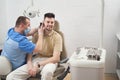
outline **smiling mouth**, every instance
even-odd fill
[[[51,31],[51,29],[46,29],[46,31]]]

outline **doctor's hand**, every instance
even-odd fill
[[[41,35],[42,34],[43,36],[45,28],[44,25],[41,25],[38,29],[38,34]]]

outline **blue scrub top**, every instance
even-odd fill
[[[26,63],[26,54],[32,54],[33,51],[35,47],[35,44],[34,44],[28,40],[24,34],[20,34],[20,33],[14,31],[14,28],[10,28],[12,29],[9,29],[6,40],[5,41],[5,42],[2,53],[1,54],[2,56],[6,56],[10,61],[12,65],[13,70],[21,66]]]

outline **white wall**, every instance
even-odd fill
[[[62,32],[63,32],[65,36],[66,46],[68,50],[69,55],[72,54],[72,53],[76,47],[81,46],[93,46],[97,47],[99,46],[100,28],[100,21],[101,15],[100,13],[101,9],[101,5],[99,0],[98,1],[94,0],[79,0],[81,1],[75,0],[77,1],[72,0],[66,1],[67,0],[62,1],[58,1],[54,0],[50,1],[46,0],[34,0],[37,2],[34,2],[36,6],[40,9],[40,13],[41,17],[39,18],[31,19],[31,25],[34,26],[38,26],[38,24],[43,18],[43,14],[47,12],[54,12],[56,15],[56,19],[58,20],[60,24],[60,28]],[[16,19],[19,15],[22,15],[23,10],[25,10],[30,4],[30,0],[15,0],[11,1],[7,0],[7,12],[8,18],[7,16],[8,24],[9,26],[13,26]],[[15,3],[19,3],[15,6],[12,4],[17,4]]]
[[[4,40],[5,36],[2,35],[5,35],[7,30],[6,31],[7,21],[6,17],[7,19],[6,14],[6,0],[1,1],[3,2],[0,1],[0,45],[2,45]]]
[[[106,62],[106,72],[111,73],[111,72],[115,72],[116,64],[116,60],[117,42],[116,33],[120,32],[120,0],[105,0],[105,17],[104,32],[104,47],[107,51]]]
[[[95,47],[99,47],[100,38],[101,20],[101,1],[99,0],[34,0],[34,4],[40,9],[40,13],[41,17],[37,18],[31,19],[31,26],[36,28],[41,20],[42,22],[44,13],[48,12],[52,12],[56,14],[56,18],[59,22],[60,26],[60,32],[61,30],[64,34],[65,40],[65,44],[67,51],[69,57],[77,47],[90,46]],[[116,60],[116,53],[117,41],[115,37],[116,32],[118,32],[120,24],[119,23],[120,19],[119,12],[120,14],[119,9],[120,1],[118,0],[105,0],[105,15],[104,42],[104,48],[107,49],[106,68],[106,73],[111,73],[115,72]],[[32,0],[0,0],[0,9],[2,12],[0,14],[3,18],[4,14],[6,18],[4,19],[0,18],[0,21],[2,21],[1,26],[4,26],[5,27],[1,29],[1,27],[0,28],[0,33],[3,34],[7,34],[5,33],[10,27],[14,26],[16,19],[18,16],[22,15],[23,11],[29,6],[31,2],[30,1]],[[1,41],[0,43],[3,43],[5,36],[3,35],[0,36]],[[5,7],[6,8],[1,8],[1,7]]]

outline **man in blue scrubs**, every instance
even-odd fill
[[[7,34],[7,37],[5,41],[4,47],[2,51],[1,56],[5,56],[10,62],[12,65],[12,70],[14,70],[23,65],[26,63],[27,63],[29,71],[28,69],[28,73],[32,75],[35,71],[36,72],[34,69],[34,65],[33,67],[31,61],[32,53],[36,53],[40,51],[42,49],[41,46],[42,29],[30,29],[30,19],[24,16],[20,16],[20,18],[19,16],[16,22],[15,27],[14,27],[10,29],[9,30]],[[35,33],[37,30],[39,34],[39,36],[38,40],[36,44],[36,45],[28,40],[26,36],[29,36]]]

